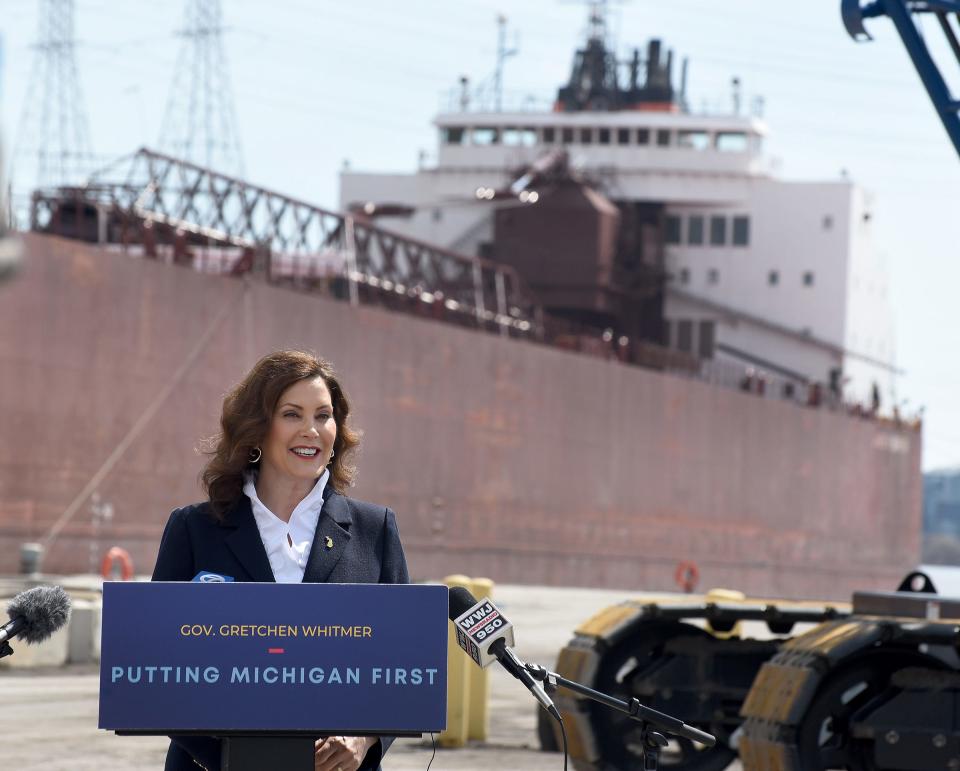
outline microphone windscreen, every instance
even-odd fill
[[[478,600],[474,597],[470,591],[463,587],[456,586],[449,589],[449,603],[448,607],[450,620],[454,620],[465,613],[470,608],[477,604]]]
[[[10,601],[7,607],[8,616],[12,619],[22,617],[25,625],[18,637],[31,644],[41,642],[49,637],[66,623],[70,615],[70,598],[62,587],[55,586],[51,587],[41,586],[20,592]]]

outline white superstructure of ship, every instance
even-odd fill
[[[894,404],[896,367],[893,316],[883,268],[872,241],[872,204],[868,194],[847,177],[819,182],[781,180],[764,147],[769,128],[761,117],[732,108],[728,114],[699,114],[686,108],[686,66],[679,89],[672,82],[673,57],[654,39],[642,59],[636,50],[627,65],[626,85],[620,84],[622,67],[606,47],[604,25],[595,11],[586,45],[576,53],[571,79],[548,109],[473,99],[465,87],[434,120],[439,137],[435,164],[402,175],[344,170],[340,182],[340,208],[383,215],[377,222],[393,230],[467,254],[501,259],[496,247],[497,212],[544,204],[539,171],[559,156],[571,175],[619,209],[621,225],[642,208],[645,222],[656,221],[655,235],[638,260],[647,264],[648,279],[660,272],[662,328],[652,330],[648,315],[644,338],[698,359],[704,367],[745,379],[745,387],[755,388],[751,376],[774,385],[778,395],[807,400],[813,388],[830,398],[865,404],[867,409]],[[640,294],[650,295],[649,280]]]

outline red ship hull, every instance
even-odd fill
[[[82,572],[99,568],[99,557],[113,544],[129,550],[138,573],[151,571],[163,525],[171,508],[200,499],[201,441],[215,432],[222,394],[265,352],[287,346],[310,347],[335,363],[348,389],[364,439],[355,496],[395,508],[414,579],[435,579],[454,571],[509,582],[675,590],[674,571],[681,560],[697,563],[701,587],[724,586],[763,596],[846,598],[856,589],[892,589],[919,558],[921,494],[920,429],[809,408],[551,348],[301,293],[250,280],[205,275],[54,238],[30,235],[22,274],[0,288],[0,572],[17,572],[20,543],[44,540],[58,521],[63,525],[43,557],[45,572]],[[95,528],[90,493],[113,505],[113,519]]]

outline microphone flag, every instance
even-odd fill
[[[486,668],[498,658],[489,650],[494,641],[502,639],[506,646],[514,646],[513,626],[491,601],[485,599],[478,602],[453,620],[456,628],[458,645],[481,667]]]

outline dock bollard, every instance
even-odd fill
[[[476,666],[457,644],[455,629],[451,621],[448,627],[448,678],[447,701],[447,728],[440,733],[439,743],[442,747],[453,748],[464,746],[468,740],[486,740],[488,733],[489,722],[488,711],[489,687],[489,672]],[[445,577],[442,581],[450,588],[459,586],[467,589],[479,600],[491,597],[494,585],[490,578],[471,578],[458,574]]]
[[[37,575],[40,571],[40,566],[43,554],[43,545],[39,543],[30,542],[21,544],[20,551],[20,572],[24,575]]]
[[[469,662],[468,675],[470,681],[468,689],[468,739],[485,741],[487,737],[489,728],[488,706],[489,698],[489,670],[478,667]],[[474,596],[479,600],[491,598],[493,591],[494,582],[488,578],[476,578],[471,581],[469,589]]]
[[[469,670],[474,664],[457,644],[455,629],[451,620],[448,624],[448,646],[447,699],[446,728],[439,734],[439,746],[447,748],[464,747],[468,738],[469,720],[469,688],[471,683]],[[459,586],[472,591],[469,577],[457,574],[444,577],[443,582],[449,588]]]

